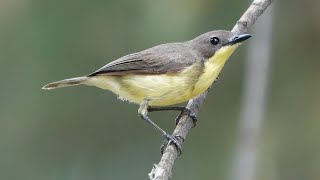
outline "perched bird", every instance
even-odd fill
[[[57,88],[83,84],[84,85],[95,86],[104,89],[109,90],[118,95],[120,99],[129,101],[140,105],[138,112],[141,118],[158,130],[170,142],[174,143],[179,151],[181,151],[181,147],[176,137],[171,136],[154,123],[147,115],[148,111],[163,110],[180,110],[187,112],[189,111],[182,107],[167,107],[173,105],[187,101],[199,95],[209,88],[209,87],[215,80],[219,74],[227,60],[241,42],[251,37],[251,35],[247,34],[236,35],[229,31],[220,30],[205,33],[189,41],[163,44],[135,53],[124,56],[107,64],[96,71],[86,76],[67,79],[51,83],[44,86],[43,89],[49,90]]]

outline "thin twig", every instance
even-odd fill
[[[178,156],[178,153],[174,145],[168,145],[164,151],[160,161],[158,164],[154,164],[154,166],[149,174],[149,178],[152,180],[168,180],[172,175],[172,171],[174,163]],[[232,32],[236,34],[240,34],[244,33],[254,24],[257,19],[264,11],[274,0],[254,0],[250,7],[247,10],[233,28]],[[192,130],[193,122],[191,118],[187,116],[182,116],[180,120],[173,133],[174,136],[180,136],[184,139],[186,139],[187,135]],[[206,92],[188,102],[187,106],[190,110],[192,114],[196,115],[198,112],[206,97],[209,90],[206,91]],[[184,142],[180,142],[181,144]]]

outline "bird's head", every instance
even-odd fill
[[[211,31],[203,34],[197,37],[190,41],[190,45],[192,49],[197,51],[199,54],[205,58],[209,58],[213,56],[218,51],[222,50],[226,52],[232,53],[240,43],[246,40],[252,36],[248,34],[235,35],[230,31],[221,30],[217,30],[215,31]]]

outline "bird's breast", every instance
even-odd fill
[[[225,63],[237,47],[237,45],[233,45],[235,46],[226,46],[221,48],[210,58],[204,63],[204,68],[203,72],[200,76],[194,87],[192,94],[195,97],[201,94],[210,87],[210,86],[215,80],[218,76],[222,69]]]

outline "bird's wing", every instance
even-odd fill
[[[109,75],[114,75],[137,74],[157,74],[172,73],[180,71],[187,67],[196,61],[196,57],[187,46],[180,43],[172,43],[158,46],[136,53],[130,54],[116,60],[106,65],[89,75],[89,76],[102,75],[104,74]]]

